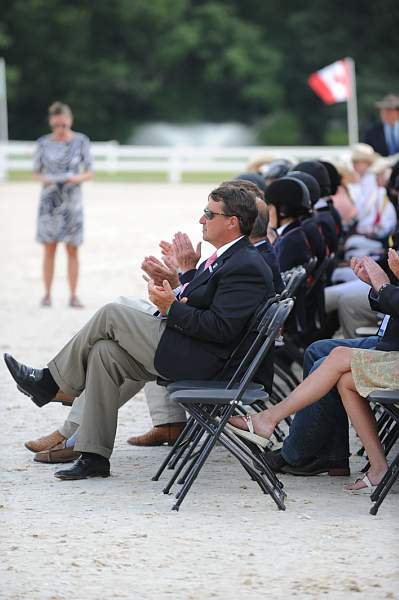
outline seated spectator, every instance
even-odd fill
[[[273,161],[266,165],[262,166],[260,172],[266,183],[267,186],[274,181],[286,175],[293,168],[293,164],[291,161],[284,159],[278,159]]]
[[[294,171],[300,171],[305,172],[313,176],[318,182],[320,189],[320,197],[313,207],[315,211],[317,221],[320,225],[324,239],[330,254],[337,254],[339,238],[341,234],[342,226],[338,212],[334,209],[332,201],[330,197],[331,191],[331,185],[329,173],[326,167],[318,161],[303,161],[294,167]]]
[[[308,215],[311,208],[309,191],[303,183],[293,178],[283,177],[270,184],[267,188],[265,198],[269,211],[270,226],[276,231],[277,235],[274,245],[281,271],[285,271],[297,266],[306,264],[312,257],[310,246],[300,222],[301,217]]]
[[[356,175],[353,169],[348,167],[344,162],[337,162],[336,166],[340,181],[337,186],[335,193],[330,194],[335,208],[338,212],[340,216],[344,233],[348,232],[355,224],[357,217],[357,208],[350,194],[348,185],[356,180]]]
[[[332,475],[349,475],[349,447],[348,420],[336,387],[334,387],[317,402],[306,407],[296,413],[290,428],[289,434],[285,439],[281,450],[267,453],[267,460],[273,470],[302,476],[324,473]],[[317,341],[310,345],[306,351],[304,361],[304,377],[315,371],[337,346],[345,346],[349,348],[372,349],[387,352],[399,350],[399,304],[396,300],[399,293],[399,289],[391,285],[384,271],[370,258],[355,258],[351,263],[357,275],[370,291],[369,300],[372,308],[392,316],[385,317],[378,336],[365,338],[342,340],[337,339]],[[394,276],[399,277],[399,255],[393,250],[389,250],[389,266]],[[388,380],[383,383],[388,386]]]
[[[319,266],[327,255],[327,247],[323,237],[322,229],[313,210],[310,210],[309,213],[301,218],[301,224],[309,243],[312,253],[318,260],[318,264]],[[302,171],[289,171],[288,176],[299,180],[303,182],[309,191],[312,208],[320,198],[320,187],[316,179],[312,176]]]
[[[169,401],[168,395],[165,387],[158,385],[154,382],[149,382],[143,387],[153,426],[150,430],[141,435],[129,437],[128,441],[131,445],[146,446],[155,446],[174,443],[184,427],[186,419],[185,411],[179,406]],[[36,453],[34,461],[47,463],[68,462],[73,460],[77,457],[72,444],[66,446],[66,440],[75,434],[82,419],[84,400],[84,392],[79,398],[75,399],[73,406],[67,419],[58,430],[36,440],[30,440],[25,444],[28,449]],[[237,187],[242,187],[255,194],[258,210],[258,214],[250,235],[250,240],[260,253],[273,274],[273,281],[276,291],[281,292],[284,287],[273,246],[267,238],[268,212],[263,193],[255,184],[248,180],[234,180],[221,185],[233,185]],[[166,265],[153,256],[146,257],[142,264],[143,271],[157,283],[161,285],[163,280],[167,279],[173,288],[178,286],[177,273],[178,264],[173,249],[173,245],[163,241],[160,244]],[[188,237],[184,234],[179,233],[174,237],[180,246],[186,245],[197,263],[200,259],[200,254],[193,247]],[[134,387],[127,380],[121,388],[119,406],[125,404],[135,393]],[[119,297],[116,302],[129,306],[136,301],[125,297]],[[273,374],[268,375],[266,368],[265,378],[271,378]]]
[[[73,398],[86,391],[82,420],[74,450],[82,453],[72,468],[55,473],[58,478],[71,480],[95,476],[108,477],[110,473],[109,458],[112,452],[116,430],[121,387],[126,380],[132,380],[136,394],[147,381],[153,381],[160,375],[167,379],[209,379],[217,377],[258,306],[274,293],[271,272],[259,254],[249,243],[248,238],[257,215],[255,196],[243,188],[234,186],[221,186],[212,192],[200,221],[203,228],[203,238],[215,246],[216,252],[196,270],[196,260],[182,248],[178,248],[184,269],[181,282],[189,284],[184,288],[184,298],[176,297],[167,279],[160,287],[150,280],[148,286],[152,308],[139,300],[135,306],[112,303],[100,309],[49,364],[49,369],[33,369],[20,364],[9,355],[5,355],[6,364],[19,388],[39,406],[49,403],[62,392]]]
[[[377,177],[371,168],[378,158],[371,147],[365,144],[358,144],[353,147],[352,156],[352,162],[358,180],[350,185],[350,192],[357,209],[356,239],[351,236],[345,243],[346,257],[356,256],[375,253],[395,230],[397,219],[395,209],[390,201],[385,188],[379,185]]]

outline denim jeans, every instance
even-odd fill
[[[348,418],[336,388],[335,387],[320,400],[298,412],[295,416],[290,428],[289,434],[284,441],[282,449],[282,456],[290,465],[298,465],[303,464],[316,457],[334,461],[345,459],[349,457],[349,429]],[[366,338],[341,340],[337,339],[316,341],[307,348],[304,358],[304,377],[316,369],[335,347],[340,346],[368,349],[374,348],[380,339],[376,336]]]

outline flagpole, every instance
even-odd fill
[[[5,60],[0,57],[0,182],[6,178],[6,147],[8,140],[8,130],[7,107],[6,82],[6,73]]]
[[[349,146],[359,142],[357,98],[356,79],[355,67],[355,63],[353,59],[348,57],[347,60],[349,71],[350,91],[350,95],[347,101],[347,110],[348,132],[348,140]]]

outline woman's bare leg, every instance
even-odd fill
[[[286,399],[274,406],[253,416],[252,417],[255,432],[261,436],[268,438],[273,432],[278,423],[285,418],[312,404],[320,399],[336,385],[344,373],[350,371],[351,365],[352,349],[345,347],[336,347],[317,369],[312,373],[292,392],[288,395]],[[243,417],[232,417],[229,422],[233,425],[239,428],[247,428]]]
[[[361,441],[365,449],[370,462],[370,468],[367,475],[372,484],[378,484],[387,470],[387,462],[380,442],[378,436],[376,422],[370,406],[368,402],[357,393],[352,373],[345,373],[337,383],[337,387],[347,414]],[[366,486],[363,482],[359,481],[346,487],[348,489],[359,489]]]
[[[78,247],[66,243],[66,248],[68,260],[68,281],[70,289],[71,299],[76,297],[76,292],[79,273],[79,268]]]
[[[43,256],[43,265],[42,269],[44,285],[45,289],[45,297],[43,300],[47,299],[50,300],[51,290],[54,274],[55,257],[57,246],[57,242],[52,242],[50,243],[43,244],[44,253]]]

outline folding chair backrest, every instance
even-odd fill
[[[292,269],[288,271],[282,273],[283,281],[285,285],[285,288],[281,295],[281,298],[290,298],[294,297],[297,290],[301,284],[305,281],[307,274],[306,270],[303,266],[299,266]]]
[[[267,300],[259,306],[248,325],[245,333],[240,341],[230,356],[225,365],[219,378],[223,379],[225,374],[227,373],[233,360],[241,353],[241,355],[250,335],[258,332],[261,323],[270,307],[280,299],[280,295],[275,295]],[[225,379],[229,379],[226,376]]]
[[[291,311],[294,304],[293,300],[290,298],[275,302],[268,307],[261,321],[258,326],[258,331],[257,335],[227,386],[228,389],[239,383],[239,392],[237,396],[238,401],[255,376],[257,371],[268,352],[274,343]]]

